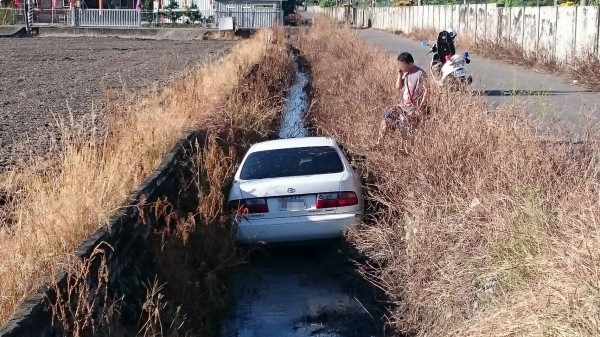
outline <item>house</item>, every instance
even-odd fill
[[[66,0],[33,0],[34,8],[41,10],[53,10],[69,9],[73,7],[76,7],[84,9],[99,9],[101,4],[103,9],[116,8],[134,8],[136,0]]]
[[[213,5],[214,15],[216,20],[226,17],[233,17],[237,28],[250,28],[255,29],[269,27],[273,27],[283,22],[283,15],[282,2],[287,0],[214,0]]]

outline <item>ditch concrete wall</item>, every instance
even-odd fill
[[[203,40],[212,38],[212,36],[221,33],[217,30],[213,29],[194,28],[192,29],[186,28],[126,28],[110,27],[106,28],[98,27],[89,28],[81,27],[35,27],[37,36],[42,37],[109,37],[156,40],[178,40],[182,41]]]
[[[599,56],[600,33],[600,6],[542,7],[498,7],[494,4],[474,4],[472,5],[452,5],[362,8],[351,9],[349,14],[345,8],[330,8],[310,7],[309,11],[325,14],[340,21],[351,20],[355,26],[410,33],[418,29],[433,28],[437,30],[453,27],[463,36],[467,36],[475,40],[508,41],[522,47],[526,54],[535,55],[542,53],[559,62],[564,62],[574,56],[582,56],[589,52]]]
[[[6,38],[25,37],[28,35],[26,29],[27,28],[23,25],[0,25],[0,38]]]
[[[197,209],[197,191],[193,188],[183,190],[193,173],[189,165],[189,159],[197,154],[195,143],[204,144],[205,136],[201,133],[189,133],[168,153],[160,166],[131,194],[129,198],[111,219],[107,227],[98,230],[79,246],[74,254],[76,259],[82,260],[89,257],[96,248],[112,247],[112,249],[106,249],[104,255],[109,273],[109,293],[124,297],[120,309],[123,319],[137,320],[139,316],[140,301],[145,297],[144,284],[155,275],[154,251],[151,234],[159,225],[148,206],[160,198],[165,198],[178,209],[193,211]],[[42,337],[61,336],[62,334],[58,327],[52,325],[52,314],[50,310],[48,299],[57,296],[48,288],[44,288],[29,297],[10,321],[0,328],[0,337]],[[59,273],[56,280],[62,293],[66,293],[67,281],[67,273]],[[91,270],[92,279],[98,272]]]

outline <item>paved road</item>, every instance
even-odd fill
[[[517,102],[525,105],[527,112],[534,118],[543,118],[544,120],[559,119],[572,131],[579,132],[587,126],[600,121],[600,93],[589,92],[584,88],[568,84],[569,80],[561,76],[539,73],[520,67],[478,57],[476,53],[470,53],[472,61],[468,66],[468,70],[473,74],[474,79],[473,88],[482,91],[491,107]],[[365,39],[370,43],[394,54],[404,51],[410,52],[415,58],[416,63],[425,69],[431,60],[428,54],[428,48],[422,46],[417,42],[403,38],[393,34],[372,29],[357,30],[357,34]]]
[[[581,134],[587,126],[600,122],[600,93],[588,92],[585,88],[571,85],[572,80],[560,76],[534,72],[529,69],[483,58],[479,58],[476,53],[470,52],[472,61],[467,68],[474,78],[473,88],[477,90],[482,90],[491,109],[504,104],[516,103],[525,105],[526,112],[535,119],[542,118],[546,126],[553,120],[560,120],[562,125],[576,134]],[[427,70],[430,59],[427,48],[421,46],[419,42],[414,41],[386,32],[373,29],[355,30],[359,36],[376,46],[395,55],[403,51],[408,51],[414,56],[417,64]],[[303,12],[306,17],[313,17],[313,13]]]

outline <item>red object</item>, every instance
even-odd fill
[[[333,193],[319,194],[317,198],[316,207],[317,209],[328,208],[342,207],[351,206],[358,204],[358,200],[357,195],[353,192],[341,192],[339,193]]]
[[[452,57],[450,56],[452,55],[446,55],[445,58],[446,61],[450,61]]]
[[[353,192],[340,192],[338,198],[338,207],[352,206],[358,204],[358,200],[357,195]]]
[[[230,202],[229,207],[234,213],[238,213],[243,214],[247,212],[248,214],[263,213],[268,213],[269,211],[266,199],[262,198],[258,198],[254,199],[234,200]]]
[[[320,194],[317,196],[316,207],[318,209],[329,208],[333,208],[337,207],[338,202],[337,197],[338,199],[337,193],[330,193],[326,194]]]

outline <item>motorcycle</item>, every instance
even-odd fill
[[[445,55],[443,62],[438,54],[437,45],[435,44],[431,45],[426,41],[422,41],[421,44],[424,47],[430,47],[428,54],[433,53],[430,67],[430,71],[436,83],[440,87],[449,87],[452,89],[457,89],[461,87],[472,85],[472,76],[467,74],[467,70],[465,64],[470,64],[469,53],[466,51],[461,55],[457,53],[453,55]]]

